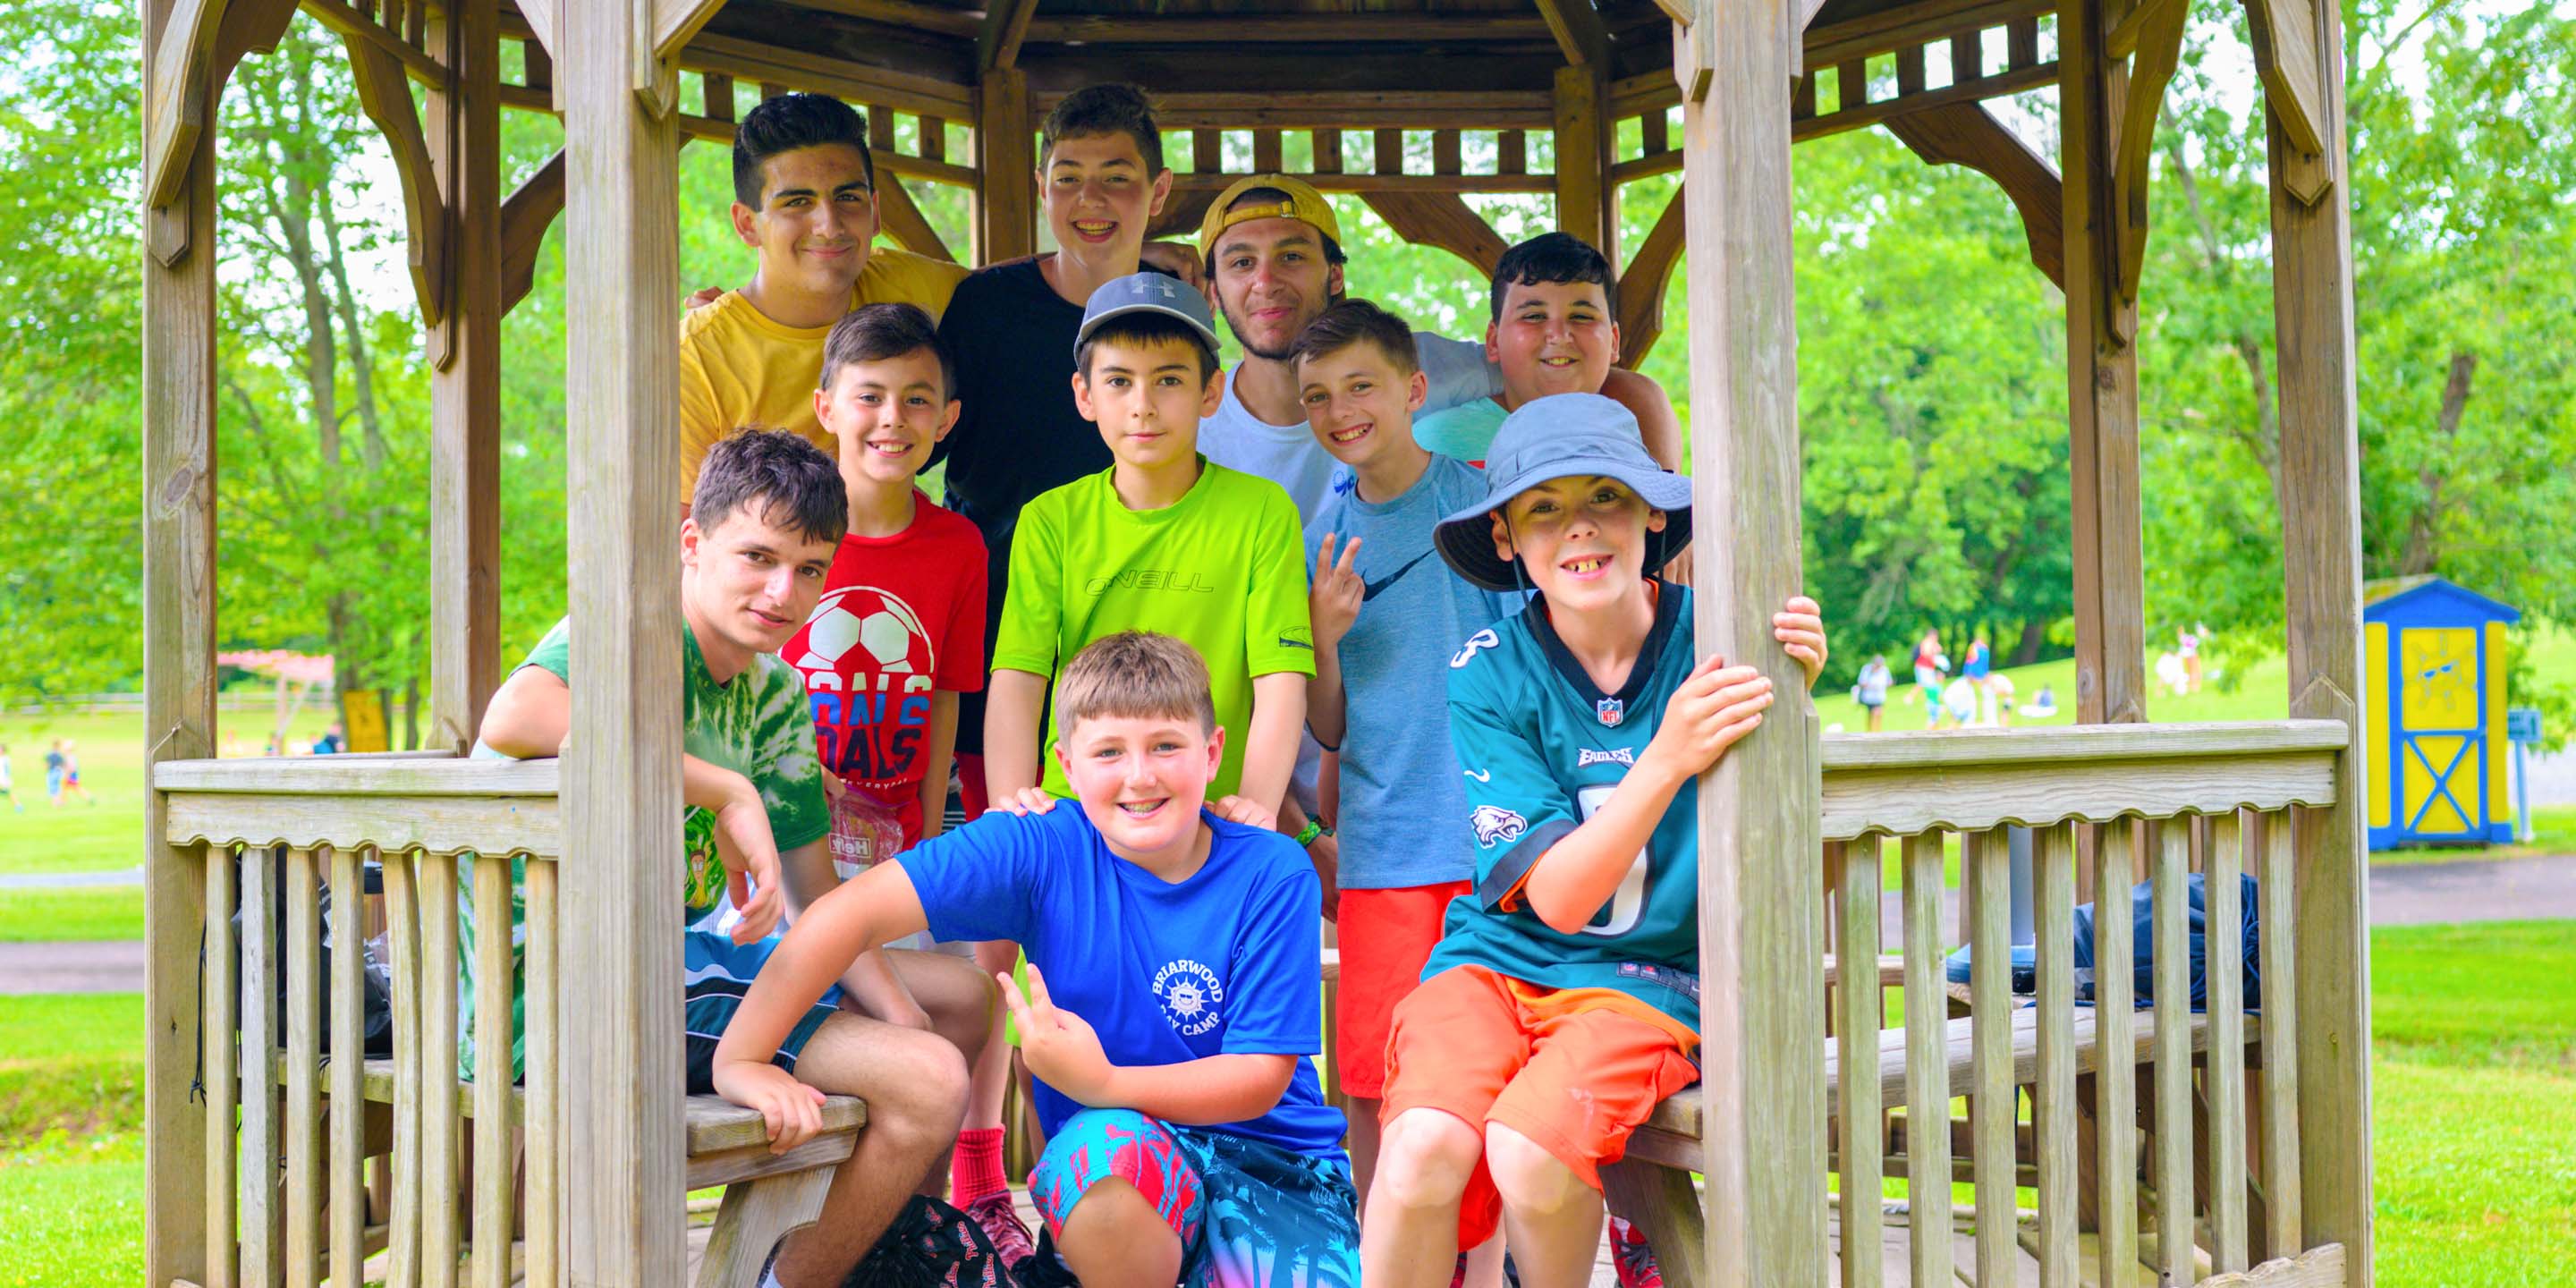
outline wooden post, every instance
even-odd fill
[[[503,315],[499,148],[499,59],[496,6],[492,0],[453,0],[432,21],[432,40],[444,53],[450,83],[429,96],[428,127],[444,222],[445,315],[432,333],[431,590],[432,747],[463,753],[472,746],[484,709],[501,677],[499,578],[500,327]]]
[[[1026,74],[1015,67],[987,70],[977,85],[976,160],[981,182],[976,203],[976,257],[978,264],[992,264],[1028,255],[1035,252],[1035,166]],[[1204,159],[1194,157],[1194,167],[1206,169]]]
[[[1702,1171],[1707,1179],[1706,1258],[1714,1285],[1819,1284],[1825,1276],[1825,1108],[1815,1061],[1823,1048],[1819,865],[1821,789],[1818,723],[1799,666],[1770,641],[1769,617],[1801,584],[1788,102],[1795,6],[1697,0],[1690,34],[1712,75],[1684,82],[1685,241],[1696,250],[1689,286],[1697,594],[1694,627],[1699,652],[1755,661],[1779,688],[1763,727],[1735,746],[1701,782],[1698,799],[1703,1056]]]
[[[673,507],[678,472],[677,389],[676,143],[671,115],[650,110],[637,85],[652,56],[646,5],[566,4],[560,70],[566,109],[568,314],[594,329],[568,353],[569,524],[583,538],[571,544],[572,704],[563,778],[566,829],[561,902],[581,914],[562,918],[562,957],[580,963],[578,997],[563,999],[562,1022],[563,1185],[568,1283],[677,1284],[684,1277],[682,1089],[677,1052],[682,1042],[680,712],[673,690],[682,666]]]
[[[166,114],[189,113],[208,124],[176,162],[189,170],[171,202],[145,215],[142,456],[146,764],[214,755],[216,368],[215,89],[196,78],[182,78],[175,97],[144,95],[144,135],[150,138]],[[165,804],[160,793],[147,790],[143,855],[146,901],[146,1281],[210,1283],[206,1198],[207,1109],[189,1093],[198,1073],[197,1021],[203,1010],[199,956],[204,914],[203,847],[179,848],[164,844]],[[148,0],[144,7],[145,85],[154,84],[150,56],[178,6],[171,0]],[[147,191],[158,185],[158,173],[145,175]]]
[[[2362,737],[2361,555],[2352,268],[2340,19],[2336,5],[2273,5],[2279,21],[2303,21],[2306,31],[2273,30],[2271,45],[2284,58],[2297,54],[2313,61],[2323,166],[2322,189],[2303,201],[2291,187],[2302,182],[2277,98],[2267,94],[2280,418],[2290,715],[2344,720],[2356,737],[2338,757],[2336,805],[2295,812],[2298,958],[2298,1093],[2306,1244],[2343,1243],[2350,1285],[2366,1288],[2373,1276],[2370,1092],[2369,956],[2364,805],[2370,793]]]
[[[2059,15],[2061,160],[2072,489],[2073,571],[2078,664],[2077,717],[2083,723],[2134,722],[2147,719],[2135,348],[2121,337],[2135,333],[2135,305],[2126,307],[2126,325],[2119,325],[2120,222],[2113,207],[2113,132],[2126,96],[2126,72],[2104,52],[2103,0],[2063,0]]]
[[[1556,71],[1554,147],[1559,229],[1600,249],[1613,265],[1619,262],[1615,246],[1617,226],[1615,192],[1608,178],[1614,155],[1610,98],[1598,67],[1566,66]]]

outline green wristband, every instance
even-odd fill
[[[1324,825],[1320,820],[1310,818],[1303,829],[1295,835],[1295,841],[1302,847],[1310,847],[1317,840],[1323,837],[1333,835],[1332,830]]]

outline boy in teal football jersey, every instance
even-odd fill
[[[1630,413],[1598,394],[1568,393],[1533,399],[1511,415],[1493,442],[1487,499],[1444,520],[1435,533],[1441,554],[1464,579],[1493,590],[1536,589],[1527,609],[1467,639],[1452,656],[1448,707],[1475,840],[1476,889],[1453,902],[1420,988],[1398,1006],[1390,1041],[1380,1160],[1363,1228],[1366,1282],[1396,1288],[1444,1283],[1458,1245],[1474,1246],[1502,1220],[1524,1284],[1586,1283],[1602,1226],[1599,1167],[1622,1157],[1629,1134],[1659,1102],[1698,1078],[1696,777],[1761,722],[1772,688],[1754,667],[1695,658],[1689,589],[1652,579],[1690,539],[1690,483],[1647,456]],[[1796,596],[1773,619],[1775,637],[1815,681],[1827,649],[1815,602]]]

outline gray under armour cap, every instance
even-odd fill
[[[1142,271],[1105,282],[1090,295],[1076,339],[1076,352],[1100,325],[1118,317],[1139,313],[1155,313],[1187,323],[1213,354],[1220,349],[1212,315],[1202,293],[1176,278],[1154,271]]]

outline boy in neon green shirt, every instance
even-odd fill
[[[1022,510],[1012,548],[1007,595],[992,656],[986,728],[986,772],[997,807],[1040,785],[1051,797],[1071,796],[1062,766],[1049,763],[1040,779],[1041,715],[1048,684],[1063,662],[1092,640],[1130,628],[1170,633],[1193,646],[1209,663],[1223,758],[1208,798],[1241,797],[1267,827],[1278,810],[1294,763],[1314,658],[1297,510],[1277,484],[1210,464],[1197,451],[1197,427],[1221,399],[1213,321],[1200,293],[1169,277],[1148,271],[1113,280],[1092,293],[1077,341],[1073,394],[1084,417],[1097,425],[1115,460],[1111,469],[1041,493]],[[1242,822],[1255,817],[1220,803],[1219,811]],[[1043,741],[1054,742],[1051,714]]]

